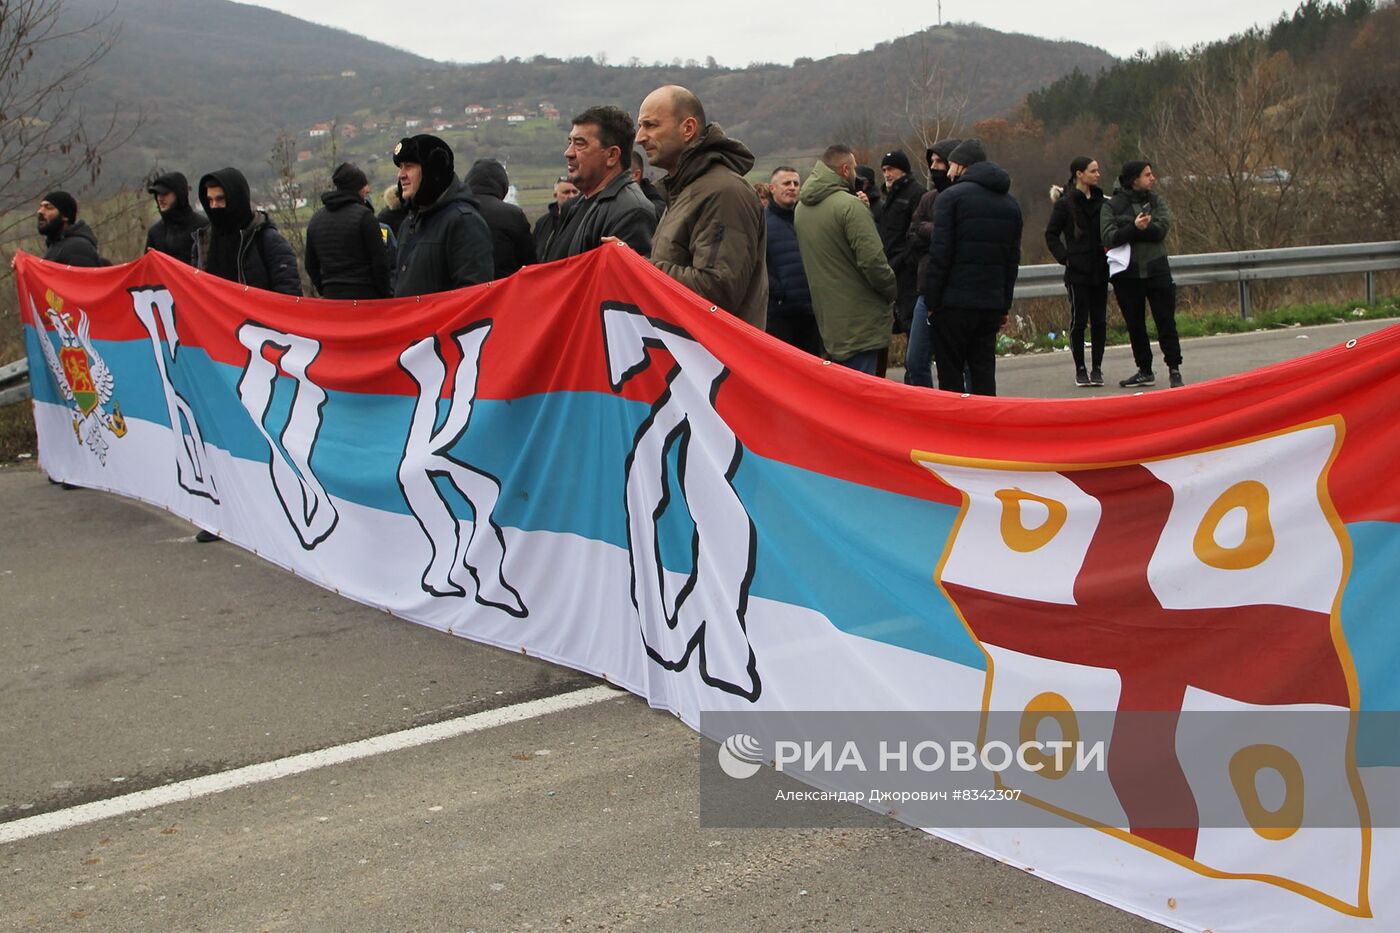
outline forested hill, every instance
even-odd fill
[[[119,111],[125,120],[143,112],[144,126],[137,139],[105,162],[105,178],[138,176],[157,164],[192,170],[233,163],[261,172],[279,131],[320,154],[309,133],[318,124],[355,125],[359,151],[388,151],[399,136],[451,122],[445,136],[465,132],[467,106],[481,107],[497,121],[473,127],[469,143],[484,154],[504,147],[522,163],[547,164],[558,160],[561,121],[591,103],[614,103],[634,112],[643,95],[662,83],[681,83],[697,91],[714,118],[761,154],[814,150],[838,139],[879,148],[917,135],[915,124],[935,111],[959,111],[965,124],[1018,106],[1027,93],[1075,70],[1093,74],[1114,61],[1106,52],[1084,44],[1049,41],[964,25],[933,28],[855,54],[800,60],[791,66],[755,64],[743,69],[710,68],[695,62],[600,64],[588,58],[563,60],[540,56],[468,65],[444,65],[376,41],[229,0],[115,0],[63,0],[64,16],[70,24],[108,17],[101,29],[119,31],[110,53],[97,65],[83,99],[86,114]],[[411,48],[411,34],[395,35],[389,29],[395,18],[386,6],[384,41]],[[520,132],[506,137],[507,117],[514,115]],[[75,53],[92,39],[79,36],[67,44]]]

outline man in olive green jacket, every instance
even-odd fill
[[[661,271],[717,305],[762,330],[765,326],[767,309],[766,226],[763,208],[744,174],[753,167],[754,157],[742,143],[727,138],[719,125],[705,122],[704,110],[694,94],[679,86],[666,86],[650,93],[640,106],[635,143],[643,147],[651,164],[668,172],[662,183],[669,203],[653,235],[650,259]]]
[[[833,361],[874,376],[880,354],[889,344],[892,305],[897,295],[897,279],[888,262],[870,210],[852,193],[857,163],[853,151],[848,146],[830,146],[801,187],[794,223],[803,266],[810,288],[813,307],[822,341]]]

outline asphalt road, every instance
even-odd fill
[[[719,929],[1147,930],[1155,925],[899,824],[877,821],[870,828],[762,830],[704,828],[698,818],[698,739],[688,728],[629,694],[613,693],[576,708],[0,844],[0,929],[29,930]],[[196,545],[190,526],[166,513],[107,494],[53,486],[29,464],[0,466],[0,750],[0,830],[5,823],[208,775],[596,687],[596,681],[570,670],[414,626],[321,590],[228,544]],[[1193,381],[1300,355],[1383,326],[1369,322],[1188,341],[1184,372]],[[1003,395],[1068,396],[1126,391],[1075,389],[1068,353],[1008,360],[999,367]],[[1126,376],[1132,368],[1126,349],[1113,349],[1105,375]]]

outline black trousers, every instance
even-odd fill
[[[814,314],[800,314],[768,315],[766,326],[767,333],[814,356],[820,357],[825,353]]]
[[[1114,293],[1128,330],[1135,362],[1140,370],[1151,371],[1153,360],[1150,341],[1146,326],[1146,311],[1149,303],[1158,338],[1158,344],[1168,368],[1178,368],[1183,360],[1175,320],[1175,284],[1169,279],[1133,279],[1120,277],[1113,279]]]
[[[1004,314],[998,311],[941,308],[934,312],[932,319],[934,354],[938,377],[938,389],[964,393],[964,368],[969,371],[968,391],[975,395],[996,396],[995,365],[995,342]]]
[[[1106,340],[1106,318],[1108,287],[1107,281],[1093,285],[1065,283],[1071,306],[1070,347],[1076,369],[1085,369],[1084,342],[1086,326],[1090,332],[1091,346],[1091,364],[1088,368],[1097,370],[1101,368]]]

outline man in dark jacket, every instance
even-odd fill
[[[766,228],[762,206],[744,176],[754,165],[754,155],[740,142],[728,139],[720,125],[706,122],[702,105],[691,91],[678,86],[665,86],[650,93],[640,107],[636,142],[644,148],[651,164],[668,172],[663,184],[669,203],[653,238],[651,260],[662,272],[755,327],[764,328],[767,309]]]
[[[768,294],[767,329],[768,333],[812,355],[822,356],[823,347],[812,306],[812,298],[803,266],[794,225],[794,214],[801,188],[801,180],[797,169],[781,165],[770,174],[770,202],[766,210]]]
[[[560,217],[564,209],[579,193],[577,187],[565,176],[560,176],[556,181],[553,191],[553,197],[546,210],[537,220],[532,231],[537,257],[544,262],[546,247],[558,226]]]
[[[504,200],[509,190],[509,179],[505,168],[499,161],[492,159],[478,159],[466,175],[466,184],[478,202],[478,207],[492,234],[495,277],[499,279],[509,276],[524,266],[537,262],[537,254],[529,223],[521,208]]]
[[[1150,304],[1160,349],[1168,368],[1171,387],[1181,387],[1185,383],[1179,368],[1183,358],[1175,321],[1175,289],[1164,240],[1171,226],[1171,215],[1165,203],[1154,191],[1156,179],[1149,161],[1133,160],[1124,164],[1112,197],[1103,203],[1100,214],[1101,245],[1110,250],[1130,243],[1130,256],[1126,268],[1110,279],[1128,331],[1138,372],[1118,383],[1126,389],[1155,385],[1151,347],[1145,323],[1147,305]]]
[[[48,261],[74,266],[87,267],[103,266],[109,264],[97,253],[97,242],[95,234],[86,222],[77,219],[78,210],[77,203],[71,194],[63,191],[54,191],[45,195],[41,201],[36,212],[39,233],[44,236],[47,248],[43,258]]]
[[[210,225],[196,233],[195,266],[212,275],[253,287],[294,295],[301,295],[301,283],[294,252],[265,212],[252,209],[249,186],[244,175],[235,168],[229,167],[204,175],[199,182],[199,197]]]
[[[593,106],[573,118],[568,145],[564,152],[568,179],[579,189],[579,196],[562,209],[556,230],[547,245],[545,259],[551,261],[580,254],[599,246],[605,237],[621,240],[644,257],[651,255],[652,237],[658,223],[655,209],[633,180],[630,169],[630,155],[634,131],[631,118],[625,111],[613,106]]]
[[[972,137],[959,144],[949,155],[949,175],[955,182],[935,200],[925,298],[932,327],[940,390],[964,392],[964,366],[969,370],[971,393],[995,396],[995,339],[1010,309],[1019,266],[1023,221],[1021,209],[1009,192],[1010,176],[1003,168],[987,160],[982,141]]]
[[[161,217],[148,229],[145,249],[159,251],[188,264],[194,264],[195,234],[209,225],[209,220],[190,206],[188,181],[182,173],[173,172],[157,177],[147,189],[153,196]]]
[[[425,133],[399,141],[392,157],[399,168],[398,183],[410,215],[401,228],[397,263],[396,296],[401,297],[441,292],[487,282],[494,277],[494,250],[489,229],[466,185],[455,175],[453,151],[444,140]]]
[[[641,149],[635,147],[632,151],[631,168],[632,178],[638,185],[642,192],[652,204],[659,219],[666,209],[667,203],[664,195],[645,174],[647,167],[645,152]]]
[[[390,284],[390,259],[380,225],[368,202],[369,184],[364,172],[351,162],[338,165],[332,176],[333,189],[321,195],[323,206],[309,221],[306,233],[306,270],[316,291],[322,297],[341,300],[386,298],[392,295]]]
[[[916,284],[918,296],[913,310],[905,363],[905,384],[931,388],[933,384],[932,377],[933,345],[931,326],[923,293],[925,289],[934,204],[939,192],[947,189],[952,182],[948,175],[948,156],[963,140],[956,138],[947,138],[936,142],[926,152],[926,161],[930,170],[932,188],[921,197],[912,217],[908,233],[910,259],[916,259]]]
[[[897,278],[898,286],[894,323],[896,332],[908,332],[918,294],[917,281],[917,258],[910,251],[909,228],[914,212],[926,190],[911,173],[911,166],[907,156],[901,149],[885,153],[881,163],[886,189],[877,224],[887,259]]]

